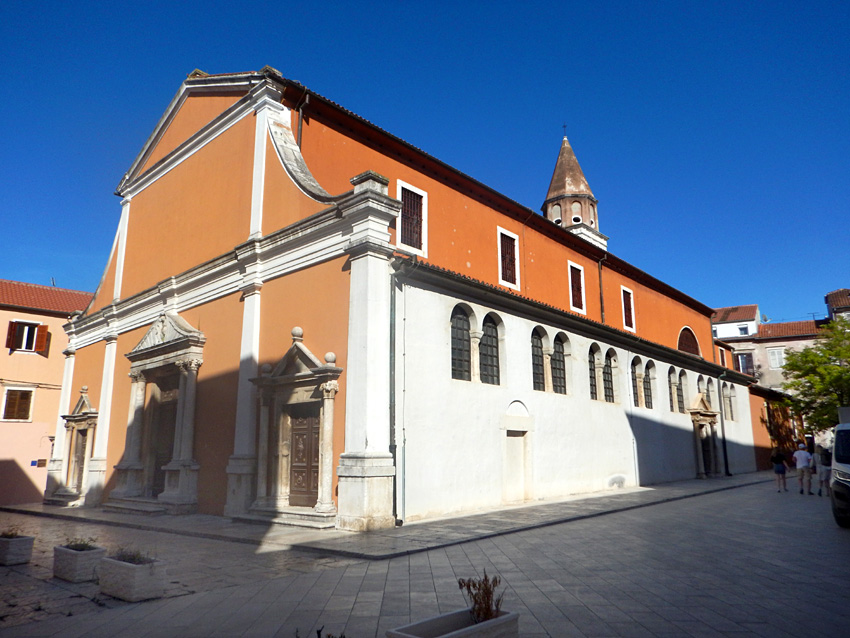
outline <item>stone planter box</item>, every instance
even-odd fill
[[[10,538],[0,538],[0,565],[7,566],[25,564],[29,562],[31,558],[33,549],[34,537],[28,536],[19,536]]]
[[[162,597],[165,591],[166,575],[165,565],[159,561],[143,564],[134,564],[116,560],[105,556],[99,562],[97,570],[101,593],[129,602],[133,602]]]
[[[76,583],[96,580],[96,568],[100,560],[106,556],[106,549],[98,547],[86,550],[76,550],[61,546],[54,546],[53,576],[57,578]]]
[[[498,617],[481,623],[474,623],[469,609],[462,609],[407,625],[386,632],[387,638],[458,638],[463,637],[518,638],[518,613],[501,611]]]

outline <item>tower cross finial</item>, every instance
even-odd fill
[[[564,133],[564,137],[566,137],[566,126],[565,122],[562,126]]]

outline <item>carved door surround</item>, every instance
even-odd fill
[[[262,376],[252,380],[258,389],[261,401],[258,434],[256,498],[250,510],[252,514],[290,524],[318,527],[333,527],[336,513],[332,492],[333,464],[333,429],[334,401],[342,369],[335,366],[335,353],[326,353],[324,363],[320,362],[303,343],[303,330],[297,327],[292,330],[292,345],[275,367],[263,366]],[[315,487],[315,504],[311,508],[313,487]],[[313,422],[318,419],[318,437]],[[294,481],[304,481],[296,486]]]
[[[197,509],[197,475],[200,467],[194,459],[194,420],[198,371],[203,362],[204,335],[175,313],[163,313],[151,326],[137,346],[125,356],[131,361],[131,394],[124,453],[120,462],[116,465],[118,486],[110,495],[110,504],[114,506],[123,499],[154,499],[169,513],[191,513]]]
[[[718,413],[712,410],[705,398],[704,393],[699,393],[695,399],[693,405],[688,410],[692,420],[694,431],[694,448],[697,478],[705,478],[719,475],[719,457],[717,451],[717,433],[716,429]]]
[[[83,386],[80,393],[80,397],[71,413],[63,416],[66,431],[65,442],[65,449],[63,453],[63,466],[65,470],[62,485],[55,491],[55,497],[70,504],[83,496],[85,492],[89,461],[92,455],[92,446],[96,431],[98,412],[92,408],[88,395],[88,386]]]

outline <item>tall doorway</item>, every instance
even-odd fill
[[[148,431],[148,446],[147,477],[145,489],[145,495],[149,497],[156,497],[166,490],[166,472],[163,468],[171,461],[173,454],[175,432],[177,419],[178,397],[178,386],[179,379],[176,374],[156,379],[152,392],[150,416]]]

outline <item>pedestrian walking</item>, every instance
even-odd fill
[[[804,494],[804,488],[810,496],[815,494],[811,491],[811,471],[812,455],[807,451],[805,443],[800,443],[797,450],[793,455],[796,466],[798,479],[800,486],[800,494]]]
[[[831,453],[828,449],[818,445],[814,456],[815,470],[814,476],[818,479],[818,496],[822,496],[824,489],[828,498],[830,495],[830,487],[829,487],[831,475]]]
[[[770,459],[771,463],[773,464],[777,488],[777,492],[788,491],[786,480],[786,470],[789,466],[785,455],[780,451],[778,447],[774,447]]]

